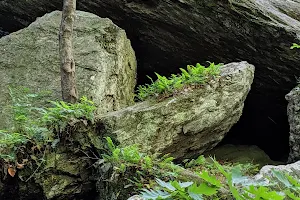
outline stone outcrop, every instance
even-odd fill
[[[287,111],[288,115],[288,119],[290,126],[290,138],[289,136],[290,142],[290,147],[289,162],[293,162],[300,160],[300,87],[298,84],[298,86],[294,88],[291,92],[286,95],[286,99],[289,101]]]
[[[249,91],[254,77],[254,66],[244,62],[232,63],[225,65],[221,68],[221,77],[210,82],[201,88],[172,97],[159,102],[149,100],[121,110],[109,113],[99,117],[105,128],[115,136],[122,146],[138,144],[142,151],[155,154],[165,154],[169,153],[175,158],[180,159],[202,153],[207,150],[211,149],[219,143],[230,129],[239,119],[242,113],[244,102]]]
[[[74,45],[74,55],[76,66],[76,76],[79,96],[84,95],[93,100],[98,107],[97,112],[102,113],[119,109],[132,104],[134,97],[134,88],[136,84],[136,61],[134,52],[124,30],[113,24],[111,20],[101,18],[93,14],[79,11],[76,14],[76,22],[74,28],[73,47]],[[52,93],[46,100],[61,99],[60,72],[60,65],[58,49],[58,36],[61,17],[61,12],[55,11],[38,19],[28,27],[17,32],[11,34],[0,39],[0,78],[1,82],[0,89],[0,129],[9,125],[9,121],[10,117],[6,109],[10,104],[8,85],[24,86],[37,91],[51,91]]]
[[[264,177],[270,176],[274,176],[272,174],[272,170],[280,171],[285,173],[286,172],[290,174],[291,175],[296,175],[296,177],[298,177],[300,172],[300,161],[297,162],[285,165],[277,165],[279,166],[268,165],[264,166],[257,175],[254,176],[254,179],[259,180],[264,179]],[[267,179],[266,181],[268,181]]]
[[[240,163],[244,164],[251,163],[259,164],[260,168],[261,167],[268,164],[278,164],[278,162],[272,161],[266,153],[256,146],[252,145],[251,146],[245,145],[235,145],[228,144],[224,145],[221,145],[215,148],[210,151],[204,153],[204,156],[207,157],[211,156],[215,158],[219,161],[224,161],[232,163]]]
[[[234,138],[245,144],[256,144],[274,158],[278,159],[287,155],[289,150],[288,143],[288,126],[286,112],[286,102],[284,97],[295,85],[295,75],[299,77],[300,71],[299,64],[300,58],[300,52],[288,49],[294,41],[299,43],[300,11],[300,4],[299,0],[284,1],[280,0],[207,0],[203,1],[189,0],[133,0],[129,1],[119,0],[77,0],[77,9],[91,12],[102,17],[109,17],[115,23],[126,30],[137,56],[139,67],[138,74],[140,83],[146,80],[146,74],[151,75],[155,71],[162,74],[176,73],[179,67],[198,62],[212,61],[228,63],[234,61],[246,60],[256,66],[256,74],[251,92],[245,106],[244,113],[239,123],[231,131]],[[9,32],[15,31],[26,26],[38,17],[50,11],[62,8],[61,0],[29,0],[25,1],[12,0],[8,1],[0,1],[0,27]]]

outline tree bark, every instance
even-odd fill
[[[61,80],[62,96],[63,100],[70,103],[74,103],[77,101],[78,97],[76,86],[75,71],[75,64],[73,56],[73,51],[72,38],[73,28],[75,17],[76,4],[76,0],[64,0],[63,5],[62,17],[59,36],[59,49],[61,65]]]

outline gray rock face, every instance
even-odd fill
[[[202,1],[190,0],[149,0],[145,1],[137,0],[126,1],[122,0],[77,0],[77,9],[88,11],[103,17],[108,17],[121,27],[125,29],[136,51],[139,64],[139,82],[145,82],[146,74],[151,75],[155,71],[161,74],[177,73],[179,67],[198,62],[212,61],[228,63],[234,61],[246,60],[256,66],[256,74],[251,92],[245,106],[244,114],[235,129],[234,136],[245,143],[258,145],[272,157],[280,157],[288,154],[288,126],[286,114],[286,102],[284,97],[294,86],[295,80],[294,75],[299,76],[300,72],[299,64],[300,58],[300,52],[288,49],[294,41],[299,43],[300,5],[299,0],[284,1],[280,0],[209,0]],[[11,32],[22,28],[32,22],[38,16],[55,9],[61,9],[61,0],[29,0],[25,1],[15,0],[0,1],[0,26],[3,30]]]
[[[286,99],[288,100],[288,109],[287,107],[288,118],[290,126],[290,138],[289,136],[290,142],[290,147],[289,162],[297,161],[300,160],[300,86],[296,86],[291,92],[286,95]]]
[[[138,144],[142,151],[157,154],[165,154],[170,153],[174,158],[181,159],[196,154],[198,155],[216,146],[224,137],[229,130],[239,119],[242,113],[244,102],[249,91],[254,77],[254,66],[244,62],[227,64],[222,67],[222,74],[220,78],[212,81],[202,88],[189,91],[177,96],[163,100],[162,102],[150,101],[146,101],[127,108],[98,117],[110,131],[115,135],[122,146]]]
[[[119,109],[132,104],[134,96],[134,89],[136,82],[136,61],[134,52],[124,30],[113,24],[111,20],[101,18],[93,14],[82,12],[77,12],[75,21],[73,42],[76,67],[76,74],[79,96],[84,95],[92,99],[98,106],[97,113],[102,113]],[[51,99],[61,99],[60,72],[60,66],[58,48],[58,36],[61,17],[61,12],[55,11],[40,18],[28,27],[15,33],[13,33],[0,39],[0,102],[0,128],[8,126],[10,117],[9,117],[5,108],[9,103],[8,85],[20,85],[28,87],[35,90],[47,90],[53,92]]]
[[[275,166],[269,165],[264,166],[257,175],[255,175],[254,179],[259,180],[264,179],[264,177],[268,176],[272,176],[272,169],[283,172],[287,172],[292,175],[295,173],[295,175],[298,175],[300,171],[300,161],[290,164],[284,165],[282,165]]]

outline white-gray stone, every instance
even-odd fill
[[[264,166],[257,175],[255,175],[254,179],[259,180],[265,179],[265,177],[268,177],[273,176],[272,173],[272,169],[283,172],[287,172],[292,174],[296,171],[299,175],[300,171],[300,161],[297,162],[285,165],[277,165],[279,166],[268,165]]]

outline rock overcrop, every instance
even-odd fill
[[[294,162],[300,160],[300,87],[299,85],[296,87],[286,95],[286,99],[289,101],[287,109],[288,118],[290,126],[290,132],[289,141],[290,145],[289,162]]]
[[[221,67],[221,76],[211,81],[202,87],[191,91],[187,91],[182,94],[171,97],[159,102],[152,100],[146,101],[124,109],[99,116],[99,120],[103,123],[105,128],[115,136],[122,146],[138,144],[142,151],[155,154],[169,154],[178,159],[200,154],[207,150],[211,149],[219,143],[230,129],[239,119],[242,114],[244,103],[251,86],[254,76],[254,66],[246,62],[240,62],[238,63],[231,63]]]

